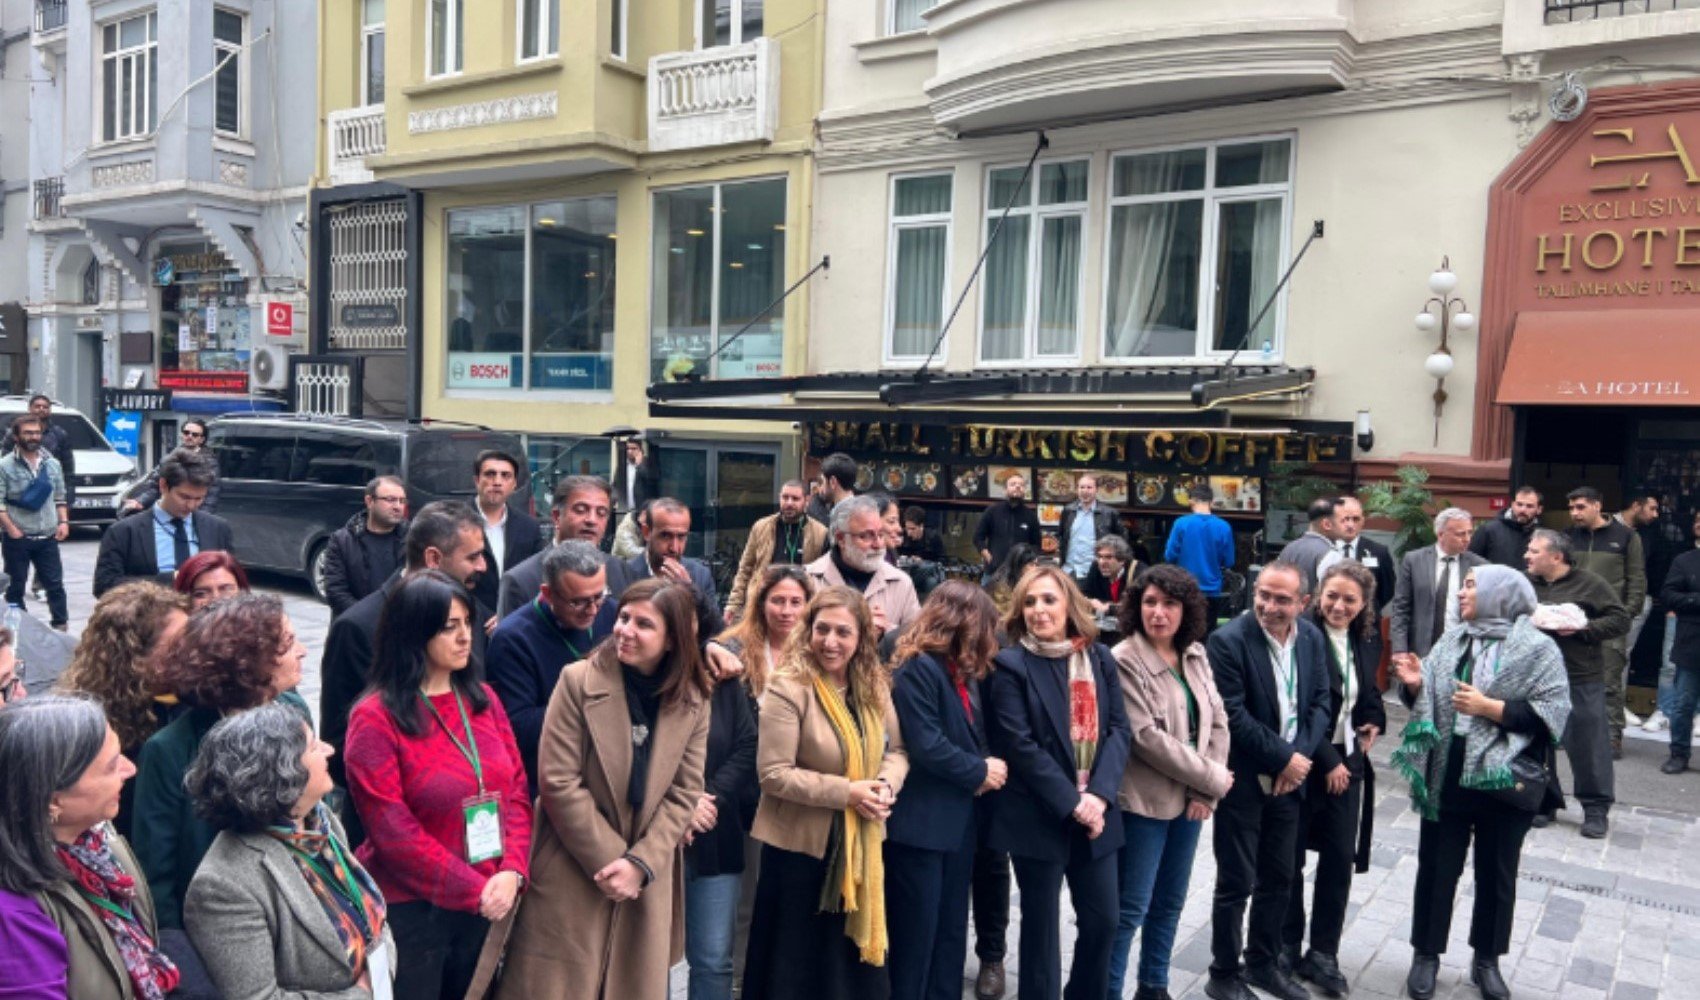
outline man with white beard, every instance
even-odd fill
[[[854,496],[839,501],[832,509],[829,527],[833,544],[829,551],[805,568],[818,587],[846,585],[862,592],[869,605],[876,631],[876,640],[888,632],[902,629],[917,617],[920,607],[914,586],[907,573],[885,561],[886,535],[878,501],[870,497]]]

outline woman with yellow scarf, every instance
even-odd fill
[[[757,768],[763,793],[751,834],[763,847],[742,995],[747,1000],[884,1000],[891,992],[885,963],[888,944],[882,852],[885,824],[908,769],[868,606],[857,591],[840,586],[823,588],[810,603],[762,697]]]

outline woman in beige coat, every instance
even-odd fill
[[[1132,937],[1143,927],[1135,1000],[1167,1000],[1169,962],[1201,827],[1234,780],[1227,766],[1229,739],[1225,709],[1214,682],[1204,645],[1208,607],[1195,579],[1182,567],[1164,564],[1142,573],[1121,599],[1121,631],[1128,637],[1114,648],[1133,744],[1118,796],[1125,834],[1120,865],[1120,918],[1112,958],[1109,996],[1122,996]]]
[[[641,1000],[666,996],[669,967],[683,956],[683,869],[678,863],[680,846],[703,788],[710,688],[695,633],[696,609],[691,586],[653,577],[633,584],[621,597],[614,632],[588,658],[565,667],[548,706],[539,751],[539,807],[533,837],[530,886],[516,914],[492,932],[469,996],[482,996],[505,941],[507,961],[494,995],[509,1000]]]

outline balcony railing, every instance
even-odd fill
[[[34,30],[38,32],[53,31],[65,27],[67,16],[67,0],[35,0]]]
[[[650,59],[648,99],[649,146],[652,152],[772,140],[777,126],[779,69],[778,42],[765,37],[740,45],[658,55]]]
[[[333,183],[358,183],[373,180],[373,174],[365,165],[366,157],[384,154],[386,147],[385,109],[382,104],[330,112],[327,118],[327,145],[330,175]]]
[[[62,203],[64,192],[64,178],[59,176],[35,180],[32,185],[33,203],[33,217],[38,220],[61,218],[65,215]]]
[[[1679,10],[1700,10],[1700,0],[1545,0],[1545,24],[1559,24]]]

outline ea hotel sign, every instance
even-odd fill
[[[1700,81],[1594,91],[1584,114],[1573,123],[1551,123],[1496,181],[1490,196],[1487,257],[1472,458],[1507,459],[1512,451],[1515,406],[1689,407],[1700,405]]]

